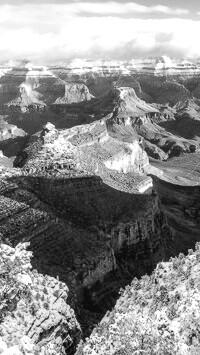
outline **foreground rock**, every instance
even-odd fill
[[[1,259],[1,263],[0,267],[1,273],[0,281],[1,285],[0,289],[1,295],[0,322],[1,341],[0,342],[1,353],[5,354],[33,354],[37,353],[46,354],[69,354],[73,353],[80,339],[81,331],[73,311],[66,302],[68,294],[68,289],[65,284],[53,278],[39,274],[35,270],[31,271],[31,266],[30,262],[31,252],[27,252],[25,248],[26,244],[18,244],[16,248],[12,248],[2,243],[0,249]]]
[[[196,354],[200,352],[199,326],[198,328],[200,313],[199,303],[200,267],[199,263],[200,253],[200,244],[197,243],[195,253],[191,249],[186,257],[182,254],[168,262],[160,262],[151,276],[143,276],[141,280],[134,279],[132,283],[123,291],[113,310],[107,313],[101,322],[94,330],[83,346],[81,345],[77,354],[90,355],[105,355],[124,354],[131,355],[135,353],[158,354],[162,355],[168,353],[168,354],[185,355]]]

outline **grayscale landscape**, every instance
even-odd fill
[[[2,35],[0,65],[0,354],[5,355],[200,355],[200,88],[200,48],[198,43],[200,23],[197,1],[193,0],[189,4],[162,0],[147,5],[144,0],[137,3],[129,1],[99,2],[52,0],[19,2],[8,0],[0,3],[0,35]]]

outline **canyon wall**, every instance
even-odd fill
[[[153,184],[155,191],[156,191],[161,202],[168,220],[171,227],[175,232],[176,238],[172,239],[168,247],[168,255],[175,255],[179,252],[187,253],[188,249],[194,248],[196,242],[200,240],[199,234],[200,226],[200,216],[199,212],[200,202],[200,186],[190,186],[172,183],[165,181],[160,176],[160,178],[153,176]]]
[[[71,232],[69,228],[68,231],[67,241],[75,232],[75,228],[86,228],[87,229],[82,238],[79,242],[88,254],[85,237],[93,244],[100,240],[96,246],[96,255],[91,261],[86,264],[82,257],[75,256],[75,264],[79,270],[77,282],[76,286],[78,294],[81,298],[84,287],[90,289],[98,282],[102,284],[106,279],[110,275],[123,264],[131,275],[141,275],[152,270],[155,266],[157,261],[165,258],[165,251],[173,235],[169,227],[165,216],[162,211],[157,197],[148,195],[133,195],[114,190],[103,183],[101,179],[97,177],[88,177],[69,179],[46,179],[39,177],[34,177],[24,176],[21,181],[22,185],[36,194],[45,203],[51,208],[58,217],[65,218],[71,225]],[[59,243],[59,237],[56,242]]]

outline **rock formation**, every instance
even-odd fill
[[[7,64],[1,71],[0,113],[4,115],[6,122],[20,130],[17,135],[24,131],[31,134],[41,130],[43,125],[48,121],[52,122],[58,128],[68,128],[82,124],[87,124],[118,112],[118,121],[123,124],[123,120],[128,125],[138,119],[148,116],[151,120],[145,128],[143,122],[133,128],[145,139],[144,146],[148,155],[156,159],[165,160],[169,157],[191,151],[198,143],[199,132],[195,137],[186,138],[179,131],[179,118],[191,119],[185,123],[196,130],[194,119],[198,120],[199,105],[198,100],[198,83],[200,72],[198,65],[186,62],[179,63],[171,61],[164,56],[156,59],[138,60],[128,63],[98,61],[93,63],[85,61],[72,63],[68,66],[59,67],[53,66],[49,68],[45,67],[36,67],[27,62]],[[16,136],[11,132],[11,140]],[[128,133],[133,136],[133,131]],[[0,146],[4,153],[7,152]],[[2,134],[5,135],[5,129]]]
[[[18,155],[14,163],[17,167],[23,167],[23,170],[29,172],[37,174],[48,174],[59,177],[59,172],[64,176],[75,177],[82,177],[95,174],[101,177],[106,182],[111,171],[118,172],[123,174],[132,173],[135,178],[135,189],[137,189],[137,182],[145,181],[144,170],[148,163],[148,159],[147,155],[140,145],[139,141],[136,136],[132,142],[122,141],[114,138],[113,133],[113,123],[109,123],[105,120],[102,120],[88,125],[75,127],[69,130],[57,131],[53,125],[49,124],[45,126],[39,135],[32,136],[29,143],[22,153]]]
[[[2,118],[1,117],[0,124],[0,142],[10,139],[14,139],[18,137],[22,137],[26,135],[26,133],[21,129],[17,128],[17,126],[10,124],[9,124]]]
[[[162,58],[154,63],[150,61],[134,64],[100,63],[86,68],[73,65],[69,68],[51,67],[32,68],[26,63],[1,73],[1,103],[0,112],[4,112],[5,125],[10,127],[12,136],[0,143],[3,154],[0,158],[5,165],[0,167],[0,212],[1,240],[13,247],[22,242],[30,242],[30,249],[34,254],[31,264],[41,273],[58,278],[69,287],[68,302],[75,310],[85,334],[89,334],[94,323],[98,322],[106,310],[114,306],[120,288],[130,282],[134,276],[141,276],[152,271],[158,262],[189,248],[198,240],[199,220],[199,194],[198,179],[192,182],[192,175],[198,176],[191,166],[184,171],[185,157],[197,165],[199,141],[199,100],[193,96],[198,87],[199,71],[188,65],[182,71]],[[6,163],[4,155],[12,157],[16,146],[18,150],[13,169]],[[30,134],[22,137],[14,136],[13,125],[20,127]],[[68,337],[61,341],[67,348],[71,341]],[[2,347],[13,345],[2,339]],[[34,327],[34,335],[40,337]],[[184,173],[180,176],[178,166]],[[186,152],[191,154],[181,157]],[[152,194],[152,177],[154,185]],[[178,156],[177,160],[170,157]]]
[[[63,97],[60,97],[56,99],[55,104],[64,104],[79,103],[79,102],[91,100],[93,96],[90,93],[86,85],[77,83],[68,83],[66,84],[65,85],[65,93]]]
[[[160,262],[151,276],[144,275],[140,280],[134,279],[131,284],[125,290],[121,290],[121,295],[114,308],[111,312],[107,312],[105,316],[100,323],[93,331],[91,335],[84,344],[80,346],[76,354],[85,355],[93,354],[96,355],[132,354],[136,353],[159,354],[169,353],[188,355],[194,353],[198,353],[200,348],[198,324],[199,322],[199,267],[200,247],[198,242],[194,253],[191,249],[187,258],[182,254],[168,262]]]
[[[81,331],[73,311],[66,302],[68,294],[68,290],[65,284],[51,277],[39,274],[36,270],[31,271],[31,266],[30,261],[31,253],[26,251],[26,244],[18,244],[14,249],[2,243],[0,250],[1,258],[1,298],[0,321],[0,330],[1,336],[0,347],[3,351],[3,354],[15,354],[20,355],[25,354],[33,354],[37,351],[42,353],[42,349],[47,353],[52,349],[53,353],[62,354],[74,352],[80,339]]]

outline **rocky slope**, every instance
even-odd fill
[[[81,333],[80,327],[76,319],[73,311],[66,302],[68,294],[68,290],[65,284],[51,277],[39,274],[36,270],[31,271],[31,266],[30,262],[31,252],[26,251],[26,244],[18,244],[14,249],[2,243],[0,249],[1,259],[1,263],[0,267],[1,271],[1,288],[0,331],[1,334],[0,345],[2,355],[11,354],[15,354],[19,355],[26,354],[69,354],[73,353],[80,339]]]
[[[151,276],[143,276],[141,280],[134,279],[132,283],[123,291],[113,310],[107,313],[101,322],[94,330],[92,334],[80,348],[77,354],[90,355],[88,354],[100,355],[145,353],[150,354],[169,354],[186,355],[199,353],[200,348],[199,333],[199,293],[200,271],[199,267],[200,247],[197,243],[195,253],[191,249],[187,258],[182,254],[168,262],[160,262]]]

